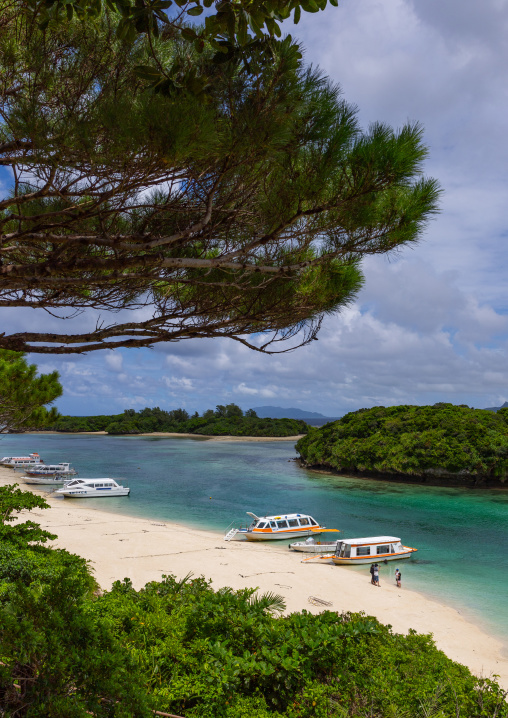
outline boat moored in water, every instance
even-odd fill
[[[124,496],[129,495],[131,489],[118,484],[113,478],[99,478],[95,479],[74,479],[65,483],[63,487],[56,490],[55,494],[71,498],[86,498],[95,497]]]
[[[24,468],[26,467],[40,465],[44,463],[43,460],[38,453],[34,452],[28,456],[8,457],[3,457],[0,462],[1,465],[12,468]]]
[[[31,477],[35,478],[40,477],[56,477],[60,478],[69,477],[77,474],[77,471],[68,463],[62,462],[58,464],[42,465],[30,468],[26,470],[26,477]]]
[[[391,560],[399,560],[409,558],[418,550],[416,548],[408,547],[403,545],[400,538],[389,536],[371,537],[357,538],[338,540],[335,552],[330,557],[335,565],[344,565],[363,564],[376,562],[385,562]]]
[[[319,534],[327,530],[324,526],[320,526],[311,516],[301,513],[284,514],[278,515],[259,517],[250,512],[246,513],[254,519],[248,526],[229,526],[224,537],[226,541],[237,540],[248,540],[253,541],[283,539]]]

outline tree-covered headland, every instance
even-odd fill
[[[259,595],[253,589],[214,591],[205,578],[164,576],[138,590],[128,580],[116,581],[110,591],[100,592],[85,559],[46,545],[53,537],[32,522],[27,531],[12,523],[18,510],[48,507],[44,499],[9,485],[0,489],[0,715],[15,718],[147,718],[167,714],[193,718],[442,718],[508,718],[506,696],[494,679],[474,677],[466,667],[452,661],[436,648],[431,636],[410,631],[407,636],[397,634],[371,617],[355,613],[339,615],[335,612],[279,614],[285,608],[281,597],[271,594]]]
[[[44,428],[63,432],[105,431],[109,434],[136,434],[156,432],[186,433],[199,435],[222,436],[226,435],[252,437],[275,437],[294,436],[305,434],[309,428],[303,420],[259,418],[252,408],[244,412],[237,404],[232,403],[227,405],[217,405],[216,410],[208,409],[200,415],[197,411],[191,416],[184,408],[166,411],[157,407],[140,410],[129,409],[118,415],[88,416],[78,417],[62,416],[55,422]]]
[[[296,447],[305,466],[332,470],[339,473],[354,474],[392,479],[466,485],[486,485],[506,482],[508,475],[508,409],[501,409],[497,413],[439,402],[432,406],[412,406],[376,407],[349,413],[336,422],[329,423],[318,429],[311,428],[308,434],[297,442]]]

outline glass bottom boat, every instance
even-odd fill
[[[337,542],[335,553],[327,558],[332,558],[333,563],[339,565],[345,565],[362,564],[410,558],[417,549],[415,548],[404,546],[401,542],[400,538],[388,536],[378,536],[376,537],[370,537],[347,539],[341,540]]]
[[[254,519],[248,526],[238,526],[230,525],[226,530],[224,540],[228,541],[235,540],[261,541],[266,540],[285,539],[319,534],[328,529],[319,525],[311,516],[299,513],[259,517],[250,512],[246,513]]]

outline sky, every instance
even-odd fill
[[[304,44],[306,62],[320,66],[342,89],[346,100],[357,105],[362,125],[381,120],[397,128],[409,120],[422,122],[430,153],[424,172],[438,179],[444,189],[440,214],[432,221],[419,244],[390,256],[364,259],[365,286],[354,305],[324,322],[318,341],[289,354],[265,357],[230,340],[190,340],[149,349],[105,351],[78,357],[29,356],[41,371],[59,370],[65,394],[55,404],[62,413],[78,415],[112,413],[152,406],[203,411],[218,404],[234,402],[245,408],[263,405],[297,407],[331,416],[374,405],[453,403],[477,407],[498,406],[508,399],[508,255],[506,251],[508,163],[507,123],[508,111],[508,0],[422,0],[341,0],[340,6],[315,14],[303,13],[298,27],[287,21],[282,28]],[[32,326],[36,320],[29,310],[4,313],[0,317],[5,328]]]

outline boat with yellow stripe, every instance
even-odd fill
[[[226,530],[225,541],[238,540],[260,541],[264,540],[287,539],[318,534],[331,530],[319,524],[312,516],[300,513],[274,515],[259,517],[251,512],[245,512],[254,519],[248,526],[238,526],[230,525]]]
[[[334,564],[341,565],[347,565],[371,563],[375,561],[384,562],[392,560],[399,560],[409,558],[418,550],[416,548],[404,546],[401,542],[401,538],[390,536],[379,536],[375,537],[368,537],[347,539],[339,540],[334,554],[325,558],[331,558]]]

